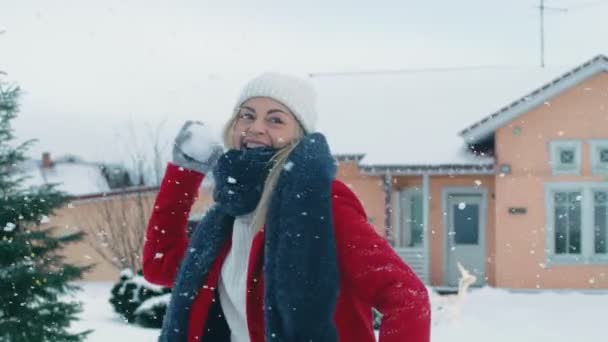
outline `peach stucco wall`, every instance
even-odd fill
[[[103,210],[116,205],[120,207],[125,206],[132,208],[136,207],[135,197],[120,195],[72,202],[68,205],[58,210],[47,225],[56,227],[56,234],[63,234],[74,231],[87,231],[84,241],[68,245],[62,253],[68,262],[81,265],[95,264],[91,271],[85,274],[84,280],[91,281],[117,281],[120,270],[104,259],[91,245],[104,248],[95,238],[95,232],[98,231],[97,225],[103,220]],[[201,213],[211,202],[210,195],[201,190],[191,213]],[[133,210],[126,220],[124,234],[137,234],[134,238],[144,240],[141,232],[135,233],[134,230],[129,231],[129,227],[133,227],[137,220],[137,216]],[[146,199],[142,202],[148,218],[157,192],[153,191],[146,193]]]
[[[512,170],[511,174],[496,177],[496,256],[495,281],[497,286],[511,288],[608,288],[608,265],[590,266],[579,265],[569,266],[546,265],[545,246],[545,202],[544,185],[549,182],[605,182],[604,176],[592,175],[589,139],[608,139],[608,73],[602,73],[565,92],[496,131],[496,151],[498,164],[511,164]],[[582,141],[582,167],[580,176],[553,176],[549,162],[549,141],[555,139],[574,139]],[[527,215],[508,215],[508,207],[527,207]],[[514,130],[517,126],[519,133]]]
[[[350,187],[362,203],[370,221],[379,234],[385,236],[385,200],[383,186],[383,178],[376,176],[372,176],[362,175],[356,162],[344,162],[339,165],[337,172],[337,179],[343,182]]]

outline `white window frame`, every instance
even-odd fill
[[[568,265],[591,264],[599,264],[604,265],[608,264],[608,254],[595,254],[594,239],[594,203],[593,192],[598,190],[603,191],[608,191],[608,183],[586,182],[579,183],[549,183],[545,185],[545,206],[546,210],[545,214],[546,226],[545,232],[546,254],[546,265]],[[556,254],[555,252],[554,201],[554,194],[557,192],[570,192],[573,191],[580,191],[582,196],[581,203],[581,255]]]
[[[595,174],[608,174],[608,162],[601,162],[600,157],[601,150],[608,149],[608,138],[603,140],[589,140],[592,166],[592,172]]]
[[[578,140],[555,140],[550,142],[550,163],[552,170],[553,175],[580,175],[581,171],[582,143]],[[575,156],[574,157],[574,166],[572,166],[561,164],[560,153],[562,149],[574,149]]]

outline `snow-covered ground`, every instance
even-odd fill
[[[73,331],[82,331],[90,329],[94,330],[86,341],[95,342],[156,342],[158,337],[159,330],[155,329],[147,329],[128,324],[121,319],[113,310],[109,302],[110,293],[113,283],[109,282],[88,282],[79,284],[84,289],[77,296],[77,300],[81,301],[84,305],[84,312],[81,314],[82,320],[73,325]]]
[[[540,342],[548,338],[553,342],[590,341],[601,341],[606,339],[605,329],[606,315],[608,311],[608,291],[599,292],[594,294],[569,291],[548,291],[540,293],[514,293],[504,290],[490,288],[474,289],[467,297],[462,308],[461,318],[450,322],[445,315],[438,314],[434,316],[441,319],[433,323],[432,342],[483,342],[487,341],[500,342]],[[73,326],[75,330],[94,329],[88,341],[95,342],[130,342],[139,341],[143,342],[156,341],[158,330],[142,328],[124,323],[114,314],[108,300],[112,283],[82,283],[84,289],[77,297],[85,304],[82,320]]]

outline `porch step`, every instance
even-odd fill
[[[416,274],[425,284],[429,284],[429,276],[427,268],[426,252],[421,248],[413,248],[409,249],[396,249],[397,253],[407,265],[411,267]]]

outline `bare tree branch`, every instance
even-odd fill
[[[140,255],[148,222],[154,203],[157,191],[142,187],[142,191],[126,191],[113,193],[100,200],[90,201],[81,205],[91,207],[81,211],[80,224],[89,237],[86,241],[105,260],[118,269],[130,268],[138,271],[141,267]],[[168,144],[162,141],[162,133],[166,120],[156,125],[144,124],[144,136],[137,132],[142,132],[141,128],[136,129],[136,125],[132,120],[118,136],[127,154],[129,167],[133,172],[133,184],[142,185],[141,180],[150,179],[158,185],[162,179],[164,168],[164,152]]]
[[[152,209],[156,195],[156,191],[148,191],[128,194],[127,193],[110,196],[100,201],[85,203],[80,205],[91,207],[79,211],[78,219],[81,225],[81,229],[87,233],[86,242],[105,260],[118,269],[130,268],[136,270],[141,268],[140,252],[143,245],[143,240],[147,226],[147,221]]]

